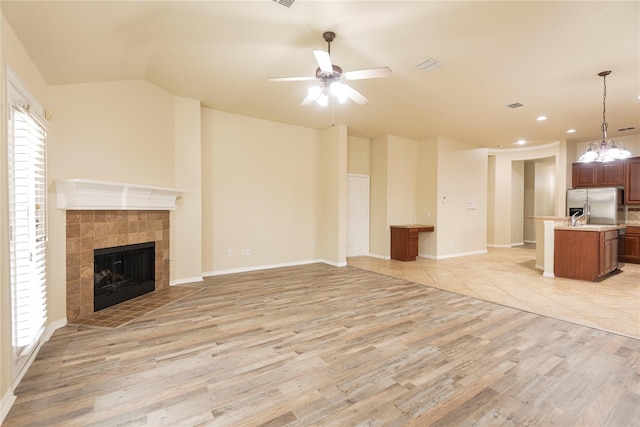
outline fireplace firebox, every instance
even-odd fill
[[[94,250],[94,312],[104,309],[155,290],[155,242],[142,243]]]

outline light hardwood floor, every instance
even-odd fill
[[[60,328],[46,344],[15,392],[18,398],[4,423],[8,426],[193,426],[200,425],[223,426],[432,426],[496,425],[585,426],[640,426],[640,340],[572,323],[351,266],[340,268],[319,264],[301,266],[213,277],[192,286],[197,291],[114,330],[77,326]],[[437,282],[488,281],[492,269],[499,284],[514,279],[507,270],[523,268],[517,248],[464,259],[475,264],[485,264],[480,275],[470,275],[437,260],[428,273]],[[406,263],[393,269],[411,271],[418,265]],[[503,264],[513,255],[510,268]]]

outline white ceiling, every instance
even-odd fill
[[[598,71],[613,70],[607,81],[607,120],[611,137],[640,133],[640,1],[313,1],[297,0],[289,9],[270,0],[246,1],[1,1],[2,11],[49,85],[133,79],[145,79],[176,95],[201,100],[204,107],[318,129],[329,127],[333,121],[348,125],[350,135],[369,137],[389,134],[414,139],[441,135],[488,147],[511,147],[521,138],[536,146],[561,139],[584,141],[601,137],[603,83]],[[349,71],[389,65],[393,72],[391,78],[351,81],[350,85],[370,99],[363,107],[351,102],[331,108],[299,105],[312,82],[268,82],[269,77],[314,76],[316,65],[312,49],[327,49],[321,34],[329,29],[337,34],[331,48],[332,62]],[[415,67],[430,57],[444,63],[443,67],[429,73]],[[510,110],[506,105],[517,102],[525,106]],[[535,121],[539,114],[549,116],[545,122]],[[636,127],[633,131],[617,132],[617,128]],[[571,127],[578,131],[571,136],[565,132]]]

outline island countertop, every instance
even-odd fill
[[[621,225],[609,225],[589,224],[584,225],[574,226],[567,225],[559,226],[554,227],[557,230],[580,231],[597,232],[602,232],[618,230],[627,228],[624,224]]]

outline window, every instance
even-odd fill
[[[46,253],[47,225],[46,221],[47,201],[46,176],[46,130],[33,110],[37,104],[30,102],[30,97],[15,75],[8,70],[7,95],[8,99],[7,136],[7,156],[10,240],[10,262],[12,310],[12,341],[15,372],[14,379],[19,376],[37,347],[46,323]]]

